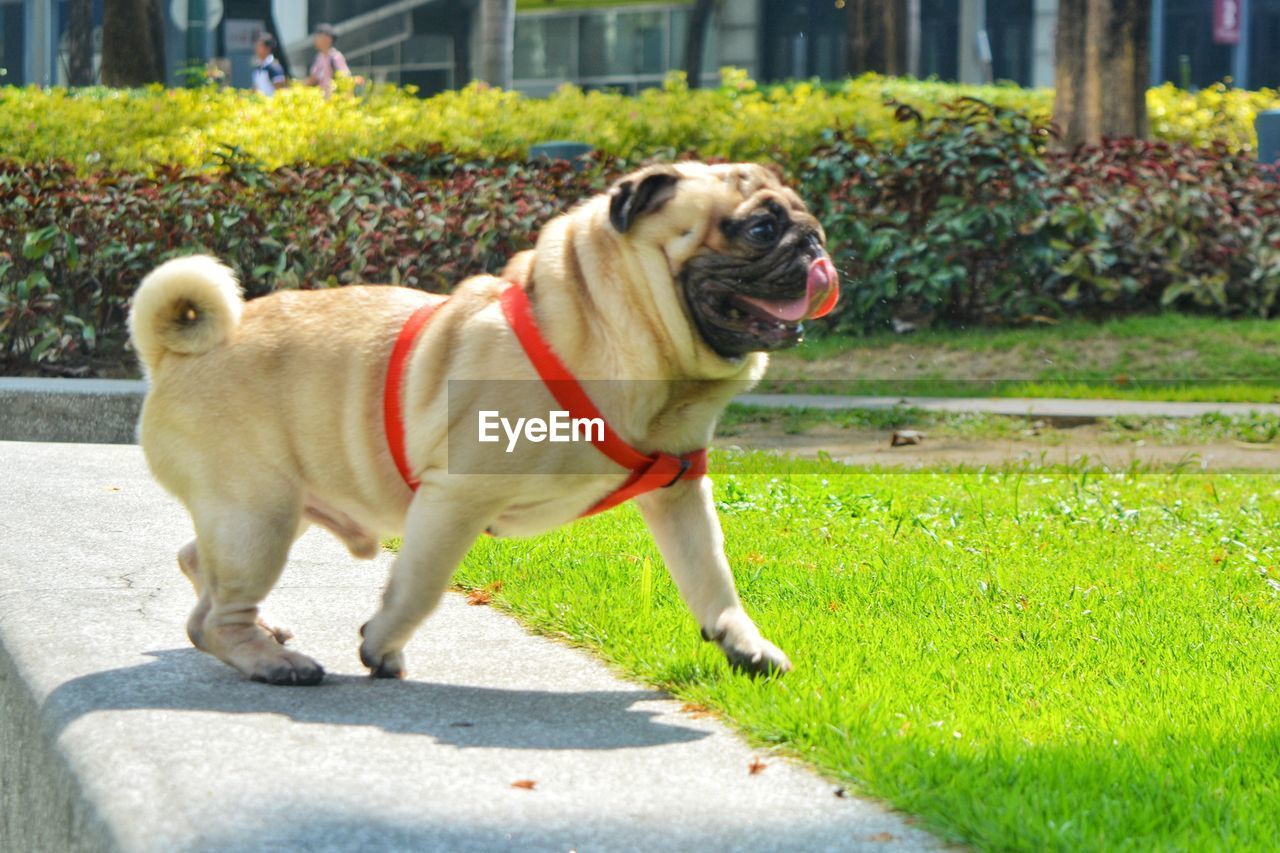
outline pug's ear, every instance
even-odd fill
[[[639,179],[625,179],[617,183],[610,192],[610,222],[619,233],[626,233],[635,221],[641,216],[658,210],[674,196],[679,176],[676,172],[653,172]]]

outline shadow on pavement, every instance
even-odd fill
[[[707,732],[654,721],[656,712],[631,708],[636,702],[668,698],[657,691],[635,690],[562,692],[455,685],[410,680],[393,681],[331,674],[317,687],[274,687],[247,681],[220,662],[197,650],[188,648],[147,652],[154,662],[90,674],[59,685],[44,701],[44,712],[58,733],[87,713],[112,710],[159,710],[281,715],[303,724],[375,727],[391,733],[425,735],[445,744],[468,748],[611,750],[681,743],[706,738]]]

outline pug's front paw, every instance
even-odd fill
[[[390,649],[369,636],[370,623],[366,623],[360,630],[363,641],[359,649],[359,653],[362,663],[370,669],[371,676],[378,678],[386,678],[401,679],[405,677],[405,667],[403,653],[399,650]]]
[[[716,641],[732,667],[753,676],[780,674],[792,670],[792,665],[787,656],[774,644],[763,638],[758,629],[745,613],[738,611],[726,614],[719,619],[714,635],[703,628],[703,639]]]

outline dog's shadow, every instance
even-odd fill
[[[409,680],[393,681],[330,673],[319,687],[276,687],[250,682],[197,650],[188,648],[147,652],[154,662],[81,676],[59,686],[46,698],[43,710],[59,731],[86,714],[108,710],[154,710],[281,715],[302,724],[375,727],[391,733],[426,735],[459,748],[482,747],[517,749],[626,749],[682,743],[707,737],[706,731],[654,720],[658,712],[631,708],[636,702],[668,698],[657,691],[636,690],[564,692],[462,686]]]

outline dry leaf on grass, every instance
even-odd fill
[[[474,589],[468,592],[467,597],[468,604],[475,606],[481,606],[491,604],[494,594],[502,590],[503,586],[503,581],[499,580],[491,583],[480,589]]]
[[[534,790],[536,786],[537,782],[533,780],[523,779],[515,781],[511,785],[511,787],[527,790]]]
[[[686,703],[681,706],[680,710],[694,718],[701,718],[713,716],[713,712],[707,707],[693,703]]]
[[[753,758],[748,767],[750,775],[755,775],[760,773],[767,768],[768,764],[764,762],[759,758]]]

